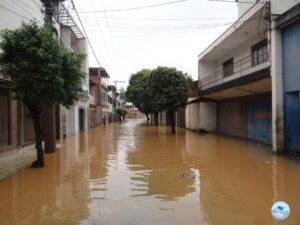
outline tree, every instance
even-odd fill
[[[181,108],[185,108],[188,98],[190,82],[190,76],[179,71],[174,68],[162,67],[158,67],[152,71],[149,80],[151,95],[153,97],[153,101],[156,103],[157,107],[160,111],[165,110],[169,112],[170,120],[172,128],[172,133],[175,133],[175,120],[174,115],[176,111]]]
[[[155,103],[151,95],[152,92],[151,92],[149,84],[149,78],[151,74],[151,70],[145,69],[141,70],[136,73],[131,75],[129,82],[129,84],[126,91],[126,99],[134,104],[140,111],[146,115],[147,121],[151,120],[149,118],[149,114],[152,113],[157,113],[158,115],[158,111]]]
[[[121,123],[123,118],[124,121],[126,114],[127,116],[128,112],[126,108],[118,108],[116,109],[116,113],[119,117]]]
[[[10,86],[15,99],[23,102],[28,108],[32,117],[35,135],[37,158],[32,164],[33,167],[44,167],[44,155],[42,147],[42,140],[40,122],[40,117],[42,110],[46,107],[50,107],[56,104],[61,104],[67,107],[71,106],[74,101],[78,100],[78,92],[81,91],[81,81],[86,75],[80,71],[81,63],[85,56],[81,54],[68,52],[60,46],[58,39],[54,38],[49,27],[39,27],[34,21],[15,30],[5,30],[1,32],[2,41],[0,44],[2,51],[0,54],[0,72],[10,78]]]

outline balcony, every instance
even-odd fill
[[[253,65],[253,60],[251,55],[250,55],[235,62],[229,67],[220,69],[213,73],[207,76],[199,81],[199,93],[200,97],[210,95],[214,95],[218,98],[236,97],[267,92],[270,91],[270,63],[268,60],[257,65]]]

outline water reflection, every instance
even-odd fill
[[[82,224],[139,225],[160,224],[164,225],[199,224],[280,224],[272,219],[270,209],[274,201],[285,200],[290,204],[292,211],[290,218],[281,224],[299,224],[300,208],[299,176],[300,168],[299,160],[274,156],[266,149],[242,141],[210,134],[200,134],[180,129],[176,135],[171,134],[169,128],[145,125],[141,120],[134,120],[121,124],[112,124],[92,129],[88,132],[73,136],[61,141],[60,147],[55,154],[46,155],[47,166],[42,170],[26,169],[0,182],[0,224],[28,225],[35,224]]]

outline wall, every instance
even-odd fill
[[[246,12],[255,4],[255,0],[251,1],[247,0],[239,0],[238,3],[239,17],[240,17]]]
[[[243,59],[245,59],[245,57],[251,56],[251,47],[259,42],[263,39],[258,36],[256,36],[239,46],[234,50],[223,56],[214,61],[199,61],[198,64],[198,76],[200,80],[218,71],[222,70],[223,64],[225,61],[233,57],[234,63],[235,63]],[[251,60],[247,61],[249,62],[243,64],[243,67],[251,66]]]
[[[217,129],[217,104],[212,102],[201,102],[200,105],[200,130],[202,130],[208,132],[215,132]]]
[[[271,0],[271,10],[272,14],[279,15],[283,13],[295,5],[299,3],[300,3],[300,0]]]
[[[217,112],[216,103],[208,102],[195,102],[197,103],[188,104],[185,111],[185,126],[187,129],[203,131],[210,132],[215,132],[217,127]]]
[[[186,112],[185,117],[186,117],[185,126],[187,129],[196,130],[200,130],[200,103],[191,103],[193,104],[188,104],[186,108]]]
[[[270,144],[270,137],[272,132],[271,123],[271,117],[268,116],[271,111],[271,93],[267,93],[265,94],[259,95],[240,98],[231,99],[218,103],[218,133],[242,138],[248,138],[259,141],[265,142],[266,144]],[[268,128],[267,129],[266,124],[268,124]]]
[[[22,23],[28,23],[30,20],[35,19],[39,25],[43,25],[43,16],[41,11],[42,5],[41,1],[25,0],[12,1],[10,0],[2,0],[0,4],[5,7],[0,7],[0,30],[7,29],[5,28],[12,29],[19,28]]]
[[[228,102],[220,103],[218,107],[218,131],[220,134],[224,134],[237,137],[246,138],[247,138],[247,128],[246,121],[247,123],[246,111],[246,107],[238,101],[233,101],[235,102]]]

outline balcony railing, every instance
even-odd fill
[[[270,67],[270,64],[269,60],[268,60],[257,65],[253,65],[252,60],[252,56],[250,55],[246,57],[245,57],[238,61],[234,62],[233,67],[232,74],[230,75],[229,76],[228,71],[224,71],[224,69],[221,69],[215,72],[200,80],[199,83],[200,90],[205,90],[212,87],[237,79],[243,77]]]

